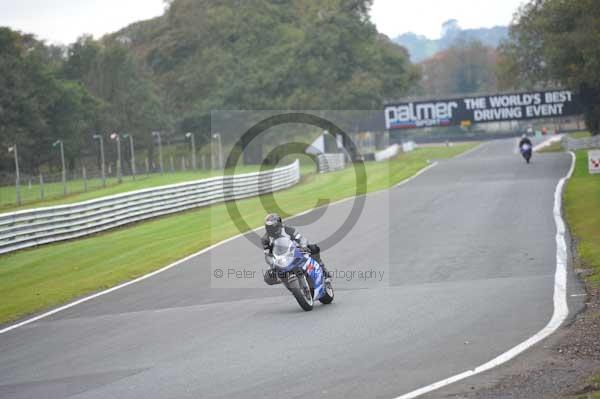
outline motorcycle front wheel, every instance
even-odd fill
[[[290,290],[294,296],[301,308],[306,311],[312,311],[314,304],[314,300],[311,291],[310,287],[305,274],[300,274],[294,284],[290,288]]]

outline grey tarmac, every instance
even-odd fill
[[[553,196],[557,182],[568,172],[571,160],[567,154],[537,154],[529,166],[514,152],[514,139],[489,142],[465,156],[442,162],[405,185],[369,195],[357,224],[343,240],[322,254],[329,268],[363,278],[336,278],[336,298],[332,306],[317,305],[312,312],[303,312],[283,287],[257,286],[256,273],[264,267],[261,251],[244,237],[236,238],[161,274],[0,335],[0,398],[196,398],[365,397],[392,398],[483,364],[540,331],[551,318],[556,254]],[[317,242],[328,236],[348,215],[352,200],[330,206],[319,220],[303,227],[311,217],[310,213],[290,220],[310,239]],[[214,277],[215,268],[242,270],[242,277],[226,281]],[[581,293],[571,274],[567,293]],[[572,310],[579,307],[582,300],[570,296]]]

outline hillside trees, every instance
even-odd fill
[[[427,95],[436,96],[478,93],[495,91],[497,87],[496,70],[497,59],[495,50],[477,41],[458,41],[447,50],[442,51],[422,63],[423,72],[422,89]]]
[[[152,71],[181,126],[192,126],[207,129],[210,109],[355,108],[379,108],[385,100],[402,96],[415,83],[417,72],[404,50],[378,34],[368,15],[371,0],[328,0],[317,2],[313,0],[251,0],[242,2],[230,0],[174,0],[164,17],[127,28],[112,37],[126,37],[132,41],[131,49]]]
[[[84,36],[70,47],[68,56],[62,68],[62,73],[67,79],[81,83],[102,103],[96,116],[94,130],[85,133],[89,136],[94,132],[102,132],[106,133],[115,132],[135,135],[138,142],[152,148],[150,132],[170,128],[170,121],[168,115],[163,106],[158,90],[152,81],[150,76],[136,61],[126,46],[118,42],[97,42],[88,37]]]
[[[21,161],[28,171],[36,172],[41,164],[48,162],[53,158],[50,148],[53,141],[60,138],[70,143],[65,149],[67,158],[72,160],[78,155],[79,149],[77,143],[80,132],[88,127],[97,104],[95,100],[83,86],[60,78],[52,68],[60,58],[55,51],[50,51],[30,35],[23,35],[6,28],[0,28],[0,145],[6,147],[15,143],[19,145]],[[9,168],[10,156],[3,150],[0,157],[3,167]]]
[[[66,48],[45,45],[31,36],[4,29],[0,31],[0,144],[7,145],[14,142],[25,147],[20,153],[31,172],[57,157],[50,144],[59,138],[64,140],[66,153],[72,167],[78,158],[97,154],[91,134],[127,133],[135,136],[136,148],[153,149],[151,131],[156,130],[180,135],[188,131],[196,132],[198,145],[210,142],[210,110],[295,109],[380,109],[385,101],[402,97],[414,86],[419,77],[419,70],[410,63],[406,51],[378,33],[369,17],[370,0],[168,0],[164,16],[136,23],[99,40],[84,36]],[[9,154],[0,152],[3,168],[11,169]],[[113,156],[114,146],[106,146],[108,158]]]

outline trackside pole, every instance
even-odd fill
[[[82,169],[82,174],[84,185],[84,192],[86,192],[88,191],[87,176],[85,165]]]
[[[44,181],[43,176],[40,172],[39,178],[40,190],[40,199],[43,200],[44,200],[45,196],[44,189]]]

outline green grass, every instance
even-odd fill
[[[560,141],[556,141],[558,142],[554,142],[548,146],[547,146],[542,149],[537,152],[539,153],[545,153],[556,152],[560,152],[564,151],[562,144]]]
[[[539,151],[537,152],[542,153],[560,152],[564,151],[564,149],[561,142],[559,141],[560,142],[555,142],[550,145]],[[579,139],[583,138],[592,137],[591,136],[590,132],[586,131],[578,131],[580,132],[576,132],[568,134],[569,137],[575,139]]]
[[[571,232],[576,240],[578,253],[582,268],[591,269],[591,274],[586,279],[591,287],[600,287],[600,175],[590,175],[588,171],[587,150],[576,151],[576,166],[573,177],[569,180],[565,194],[564,206],[567,219]],[[600,399],[600,391],[576,397],[583,399]],[[592,381],[600,387],[600,375]]]
[[[570,137],[574,139],[579,139],[584,138],[591,137],[591,133],[588,131],[577,131],[579,132],[570,133],[569,136]]]
[[[56,306],[89,293],[108,288],[124,281],[136,278],[238,233],[224,205],[220,204],[154,220],[84,239],[27,250],[0,257],[0,323],[8,322],[32,313]],[[333,201],[355,195],[354,170],[349,168],[335,173],[306,176],[300,185],[275,194],[264,209],[259,198],[252,198],[237,202],[246,223],[253,227],[260,226],[267,210],[274,208],[273,199],[279,203],[287,214],[295,214],[313,207],[316,198],[326,198]],[[366,164],[369,192],[387,188],[413,175],[427,165],[428,160],[448,158],[472,148],[476,144],[465,144],[451,147],[433,147],[421,149],[409,154],[404,154],[388,162]]]
[[[588,281],[595,286],[600,285],[600,175],[589,175],[588,168],[587,150],[576,151],[576,167],[574,173],[567,186],[564,204],[567,219],[571,232],[577,241],[577,247],[582,267],[592,269],[592,274],[588,277]]]
[[[598,390],[594,392],[589,392],[584,395],[577,395],[576,398],[579,399],[600,399],[600,390]],[[600,375],[591,380],[590,385],[591,386],[595,388],[599,388],[600,386]]]
[[[107,179],[107,187],[103,189],[101,179],[88,180],[88,192],[84,191],[84,180],[74,180],[67,182],[69,195],[63,196],[63,183],[56,183],[44,184],[45,200],[40,200],[40,184],[33,184],[29,189],[27,182],[23,182],[21,188],[22,206],[16,206],[16,190],[14,186],[0,186],[0,212],[7,212],[38,207],[64,204],[78,202],[121,193],[142,189],[196,180],[222,175],[223,171],[202,170],[194,172],[181,172],[147,175],[139,175],[135,181],[129,176],[124,177],[123,181],[120,185],[116,178]],[[236,173],[245,173],[260,170],[258,165],[236,167]],[[308,171],[307,166],[303,166],[303,171]]]

